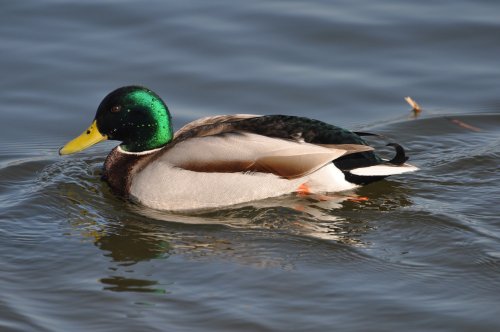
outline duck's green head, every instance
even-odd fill
[[[171,118],[167,106],[157,94],[147,88],[138,86],[125,86],[117,89],[110,93],[103,99],[98,108],[93,122],[87,130],[60,149],[59,154],[64,155],[81,151],[101,141],[108,139],[122,141],[121,147],[125,150],[131,152],[140,152],[158,148],[168,143],[172,138]]]

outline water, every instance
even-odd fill
[[[1,68],[0,223],[0,327],[1,331],[158,331],[225,330],[492,331],[500,329],[500,221],[499,216],[500,92],[500,5],[495,1],[384,2],[313,1],[186,1],[112,2],[88,1],[82,4],[53,1],[5,2],[0,13]],[[129,84],[145,84],[164,97],[172,112],[176,128],[203,115],[241,113],[304,115],[346,127],[375,131],[403,144],[420,172],[379,182],[355,191],[361,200],[342,195],[328,203],[290,196],[225,209],[188,214],[173,214],[145,209],[114,196],[99,178],[101,165],[113,142],[65,159],[58,156],[56,149],[87,127],[102,97],[114,88]],[[413,120],[403,98],[409,94],[425,109],[421,116]]]

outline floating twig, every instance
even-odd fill
[[[415,118],[416,117],[422,112],[422,110],[419,104],[410,97],[408,96],[404,98],[408,104],[412,107],[412,111]]]

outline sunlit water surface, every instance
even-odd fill
[[[498,164],[500,156],[500,42],[500,5],[494,1],[442,1],[431,4],[419,3],[327,1],[318,0],[305,2],[153,1],[147,3],[90,1],[80,4],[55,1],[27,1],[5,3],[0,14],[1,67],[0,116],[0,331],[149,331],[234,330],[243,331],[290,330],[421,331],[497,331],[500,327],[500,179]],[[150,210],[117,198],[100,179],[102,163],[113,142],[61,159],[56,149],[87,127],[101,98],[112,89],[127,84],[143,84],[162,94],[171,110],[176,128],[198,117],[218,114],[241,113],[305,115],[349,128],[376,132],[403,145],[420,172],[381,181],[327,201],[293,195],[222,209],[179,214]],[[414,119],[402,97],[410,94],[425,110]]]

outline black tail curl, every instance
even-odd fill
[[[405,151],[403,147],[400,145],[396,143],[390,143],[386,145],[389,146],[391,146],[395,148],[396,154],[392,159],[388,161],[390,163],[398,166],[403,164],[410,158],[405,155]]]

